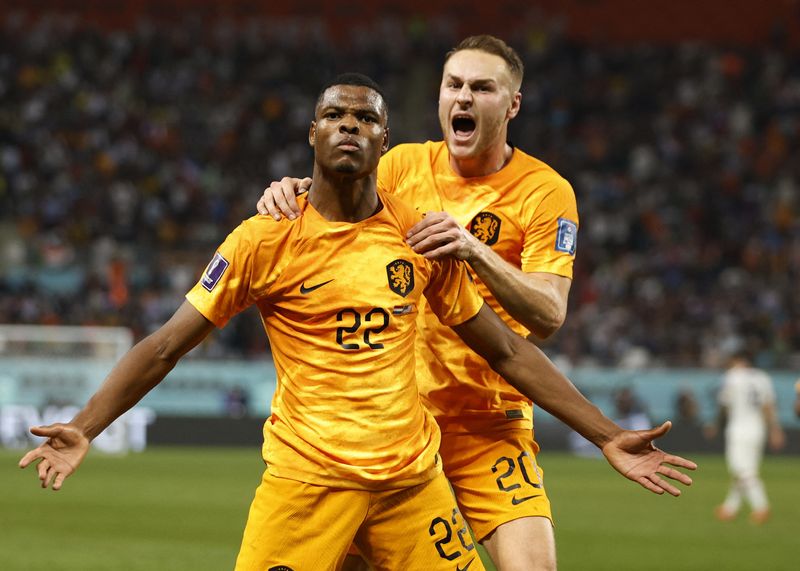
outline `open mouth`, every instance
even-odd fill
[[[475,130],[476,125],[474,119],[467,117],[455,117],[452,121],[452,128],[456,136],[466,138],[470,136]]]

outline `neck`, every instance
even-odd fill
[[[478,156],[459,159],[450,155],[450,164],[455,173],[464,178],[482,177],[490,175],[499,171],[510,161],[513,154],[513,148],[505,142],[501,145],[497,145],[487,150]]]
[[[377,211],[380,205],[377,193],[376,176],[374,172],[365,177],[358,178],[340,173],[325,171],[314,164],[313,182],[308,195],[309,202],[323,218],[330,221],[345,222],[358,222],[370,217]]]

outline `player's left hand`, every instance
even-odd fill
[[[429,259],[438,259],[446,256],[450,256],[463,260],[470,260],[481,244],[468,230],[460,225],[446,212],[427,212],[423,220],[412,227],[407,234],[407,242],[415,252]]]
[[[698,467],[695,463],[679,456],[668,454],[654,446],[652,441],[665,435],[671,429],[671,421],[666,421],[661,426],[646,430],[631,431],[627,430],[620,432],[610,441],[603,446],[602,451],[608,461],[620,474],[659,495],[665,492],[678,497],[682,492],[670,482],[661,476],[664,476],[688,486],[692,484],[692,478],[671,466],[694,470]]]
[[[786,441],[785,434],[779,424],[772,427],[769,433],[769,445],[771,450],[776,452],[782,449],[785,445]]]

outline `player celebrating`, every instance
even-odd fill
[[[409,245],[432,260],[452,255],[468,262],[485,301],[519,334],[547,338],[565,321],[578,228],[577,208],[571,186],[550,167],[507,143],[508,124],[520,111],[523,64],[514,50],[497,38],[485,35],[466,38],[446,56],[439,96],[439,117],[445,141],[398,145],[379,161],[378,186],[400,197],[429,215],[409,231]],[[532,432],[532,403],[495,373],[450,330],[441,325],[430,310],[420,311],[421,333],[417,366],[431,369],[420,377],[420,390],[427,406],[433,411],[443,433],[441,453],[445,472],[450,480],[463,514],[499,569],[555,569],[556,554],[550,505],[544,488],[532,488],[525,475],[543,472],[535,459],[539,449]],[[294,199],[295,189],[304,190],[312,180],[285,179],[266,190],[258,205],[258,212],[280,218],[281,212],[292,218],[301,214]],[[525,490],[522,496],[510,490]]]
[[[440,433],[429,411],[421,405],[413,365],[417,311],[423,301],[443,322],[453,326],[464,341],[521,390],[601,448],[615,469],[657,492],[679,493],[662,475],[690,485],[691,478],[665,464],[695,469],[695,464],[656,449],[650,441],[669,431],[669,423],[648,431],[623,431],[586,400],[537,348],[511,331],[483,301],[460,262],[450,259],[433,262],[412,251],[405,242],[405,230],[420,218],[411,208],[376,189],[376,166],[388,143],[387,111],[379,88],[368,78],[354,74],[341,77],[321,91],[308,139],[314,150],[314,184],[301,206],[305,216],[295,223],[256,216],[242,223],[223,243],[184,303],[167,323],[124,355],[95,395],[70,423],[31,429],[49,440],[22,458],[22,468],[37,459],[41,484],[59,489],[86,456],[90,440],[159,383],[180,358],[210,332],[250,305],[257,304],[270,339],[278,377],[271,415],[265,424],[264,457],[267,467],[251,508],[236,566],[237,570],[292,569],[296,571],[339,568],[352,541],[377,570],[483,569],[437,461]],[[542,486],[537,472],[526,475],[533,486]]]

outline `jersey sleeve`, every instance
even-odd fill
[[[394,147],[381,157],[377,171],[377,184],[380,189],[389,194],[395,194],[397,190],[399,182],[402,178],[402,162],[400,159],[402,153],[399,147]]]
[[[521,269],[526,272],[545,272],[572,278],[574,257],[576,252],[578,226],[579,222],[575,195],[571,186],[565,179],[556,176],[551,179],[543,190],[545,196],[536,206],[525,229],[521,261]]]
[[[773,385],[770,377],[766,373],[762,373],[760,385],[760,397],[762,405],[775,403],[775,394]]]
[[[470,278],[463,262],[452,259],[431,262],[431,277],[425,290],[424,294],[434,313],[444,325],[452,327],[461,324],[477,315],[484,302],[477,288]]]
[[[186,300],[218,328],[224,327],[231,317],[242,311],[255,302],[252,288],[254,261],[254,250],[247,224],[243,223],[230,234],[216,252],[203,273],[199,281],[186,295]]]

